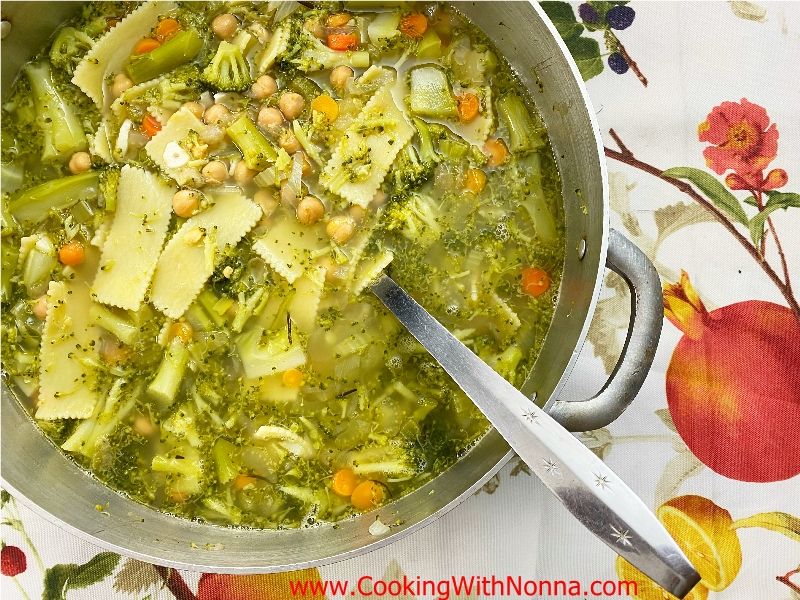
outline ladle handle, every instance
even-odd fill
[[[516,452],[577,519],[606,544],[673,595],[683,598],[701,578],[655,516],[625,483],[620,479],[594,454],[551,417],[533,403],[467,348],[388,276],[382,275],[371,288],[373,292],[439,363],[483,413]]]

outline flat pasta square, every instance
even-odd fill
[[[219,253],[229,246],[235,245],[255,224],[262,214],[259,206],[238,192],[215,194],[215,203],[211,207],[188,219],[168,242],[158,261],[153,279],[150,298],[156,308],[171,318],[178,318],[188,309],[213,271]]]
[[[40,383],[39,396],[35,418],[49,420],[68,418],[90,418],[103,392],[99,389],[96,370],[89,364],[97,361],[101,330],[89,324],[89,308],[92,302],[86,282],[63,281],[50,283],[47,294],[47,312],[40,350]]]
[[[145,150],[150,158],[168,175],[177,181],[179,185],[185,185],[190,183],[199,176],[199,170],[192,166],[191,154],[184,146],[188,145],[192,132],[199,134],[209,127],[201,121],[187,108],[183,108],[173,114],[162,129],[146,144]]]
[[[97,301],[129,310],[138,310],[144,298],[167,234],[172,213],[172,198],[177,189],[154,174],[140,168],[126,165],[121,170],[117,194],[117,203],[114,220],[104,243],[99,267],[91,290]]]
[[[324,187],[353,204],[366,208],[386,176],[397,154],[413,136],[415,129],[407,121],[402,110],[396,105],[392,93],[392,85],[386,85],[375,93],[355,120],[347,129],[321,174],[319,180]]]
[[[110,75],[120,72],[122,66],[130,57],[133,46],[141,39],[148,36],[151,30],[158,22],[159,16],[173,10],[178,6],[175,2],[163,2],[151,1],[143,4],[120,21],[95,43],[93,47],[77,66],[71,82],[79,87],[101,110],[107,109],[111,104],[107,81]]]
[[[329,246],[329,242],[325,234],[323,225],[307,226],[300,223],[295,216],[286,211],[282,211],[273,218],[273,223],[267,232],[254,242],[252,249],[268,263],[273,269],[290,283],[294,283],[310,266],[315,253]]]

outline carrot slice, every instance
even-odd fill
[[[185,343],[187,344],[193,340],[193,330],[191,325],[187,322],[183,321],[173,323],[170,327],[169,332],[170,339],[177,338],[181,339]]]
[[[159,41],[163,43],[169,39],[181,29],[180,23],[175,18],[165,18],[159,22],[154,31],[154,37]]]
[[[153,38],[144,38],[135,45],[133,49],[132,54],[137,55],[145,54],[150,52],[161,46],[161,43],[157,40]]]
[[[354,472],[348,468],[344,468],[339,470],[334,474],[332,482],[332,490],[338,495],[346,497],[350,497],[358,484],[358,480]]]
[[[485,188],[487,180],[486,174],[480,169],[473,168],[468,170],[465,177],[465,189],[466,189],[476,195],[480,193]]]
[[[78,241],[72,241],[61,246],[58,252],[59,261],[64,265],[69,266],[77,266],[83,263],[85,259],[85,250],[83,244]]]
[[[343,34],[332,33],[327,36],[327,44],[329,48],[339,51],[352,50],[357,48],[359,44],[359,38],[355,33]]]
[[[380,483],[371,480],[367,480],[356,486],[351,495],[351,504],[357,509],[363,511],[370,510],[379,506],[385,501],[387,494],[386,488]]]
[[[311,108],[316,111],[323,112],[330,123],[338,117],[339,111],[338,105],[332,97],[326,94],[318,96],[311,101]]]
[[[399,28],[402,33],[408,37],[419,39],[423,37],[428,27],[428,19],[423,13],[411,13],[403,17],[400,22]]]
[[[548,273],[542,269],[534,267],[529,267],[522,270],[521,286],[523,292],[535,298],[544,294],[550,287],[551,283],[551,279]]]
[[[146,136],[151,138],[155,135],[160,131],[162,127],[159,121],[150,115],[146,115],[143,119],[141,125],[141,130]]]
[[[496,167],[505,163],[508,158],[508,149],[502,139],[497,138],[493,138],[486,141],[484,145],[484,152],[488,159],[487,164],[491,167]]]
[[[470,122],[478,115],[480,107],[480,102],[477,96],[469,91],[457,97],[457,102],[459,117],[462,122]]]
[[[287,370],[283,372],[282,377],[282,382],[286,387],[293,388],[298,388],[302,386],[304,378],[302,373],[299,369],[293,368]]]
[[[257,478],[246,474],[238,474],[234,479],[232,484],[235,490],[240,491],[250,484],[254,484],[257,482]]]

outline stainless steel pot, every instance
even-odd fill
[[[604,426],[620,415],[637,393],[651,364],[661,329],[662,313],[659,277],[646,257],[623,236],[609,228],[606,169],[594,114],[577,68],[553,26],[535,2],[458,2],[454,4],[486,32],[515,67],[546,121],[563,179],[567,232],[564,276],[554,318],[540,356],[522,390],[571,430],[582,431]],[[384,523],[398,523],[387,536],[376,538],[367,531],[377,515],[372,512],[342,523],[295,530],[269,531],[223,528],[172,517],[122,497],[99,483],[62,455],[40,432],[3,382],[2,395],[2,479],[5,488],[55,524],[98,545],[149,562],[180,568],[237,573],[282,571],[327,563],[373,550],[423,527],[467,498],[511,458],[512,452],[493,429],[449,470],[416,491],[376,511]],[[621,274],[632,290],[632,321],[622,357],[609,381],[594,398],[578,402],[557,398],[584,342],[606,267]],[[2,87],[4,95],[22,63],[41,47],[58,24],[76,10],[79,2],[3,2],[2,17],[10,22],[10,30],[2,41]],[[108,516],[99,515],[95,505],[108,505]],[[219,544],[212,553],[204,549],[205,544]]]

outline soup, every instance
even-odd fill
[[[2,154],[3,216],[2,238],[3,372],[46,436],[100,481],[140,502],[176,515],[227,525],[273,528],[305,526],[369,511],[428,482],[464,454],[489,427],[480,412],[369,291],[371,282],[386,270],[464,343],[512,383],[521,384],[544,341],[559,288],[564,249],[561,186],[544,126],[513,72],[484,35],[455,11],[437,4],[304,6],[293,2],[125,3],[89,2],[22,71],[3,107]]]

